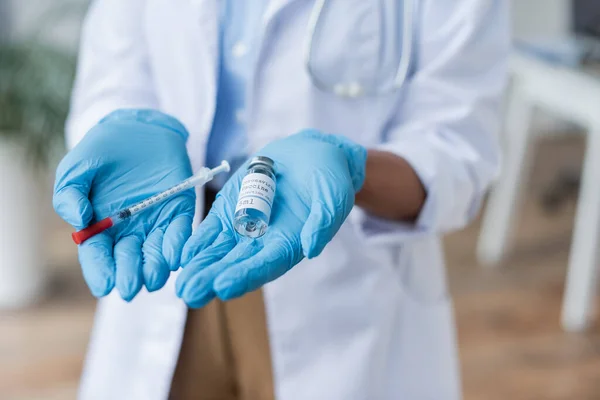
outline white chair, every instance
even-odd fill
[[[485,265],[497,265],[506,251],[519,206],[524,186],[529,175],[532,157],[530,150],[534,133],[531,125],[533,112],[539,109],[586,128],[588,138],[569,260],[567,279],[562,312],[562,327],[568,331],[581,331],[586,327],[593,307],[596,286],[597,254],[600,230],[600,77],[582,69],[573,69],[550,64],[530,56],[515,53],[511,59],[512,87],[508,98],[504,142],[505,146],[503,174],[493,189],[485,212],[477,250],[478,260]]]

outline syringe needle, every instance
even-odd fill
[[[182,192],[196,186],[201,186],[207,183],[213,179],[215,175],[224,172],[229,172],[230,168],[229,164],[224,160],[220,166],[213,169],[204,168],[195,175],[176,185],[158,194],[152,196],[140,202],[119,211],[113,215],[103,219],[86,228],[72,234],[72,238],[76,244],[80,244],[92,237],[102,232],[140,212],[146,209],[161,203]]]

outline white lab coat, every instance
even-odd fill
[[[303,48],[309,14],[315,0],[272,0],[267,8],[254,78],[248,90],[247,129],[253,151],[277,138],[308,128],[343,134],[369,148],[380,147],[400,155],[411,163],[427,188],[428,198],[416,225],[380,221],[355,208],[348,221],[319,258],[303,262],[264,289],[276,394],[280,400],[452,400],[461,398],[452,306],[446,290],[444,260],[439,234],[465,225],[477,212],[486,188],[498,172],[499,159],[496,138],[500,97],[504,85],[508,44],[507,2],[503,0],[417,0],[414,62],[411,78],[400,91],[376,98],[347,99],[317,90],[306,73]],[[101,117],[115,109],[124,107],[157,108],[178,118],[190,130],[189,151],[195,170],[202,166],[215,107],[218,52],[217,0],[96,0],[84,24],[80,62],[68,127],[69,144],[74,145]],[[163,290],[150,294],[143,292],[129,305],[114,293],[100,301],[81,384],[80,399],[167,399],[180,347],[186,315],[185,305],[174,295],[174,275]],[[374,24],[382,2],[369,0],[334,0],[338,16],[328,23],[340,24],[335,40],[318,39],[329,48],[321,62],[357,68],[378,54],[379,31]],[[353,35],[355,25],[365,28],[362,35]],[[345,64],[335,63],[350,53]],[[197,204],[202,209],[201,192]]]

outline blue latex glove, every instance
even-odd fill
[[[366,149],[340,136],[322,134],[316,131],[304,131],[297,134],[271,143],[258,153],[274,160],[276,171],[276,192],[269,227],[264,236],[255,240],[239,236],[233,227],[233,218],[241,182],[246,172],[247,164],[240,168],[219,193],[207,217],[201,224],[185,246],[182,257],[183,270],[178,277],[176,285],[177,294],[191,307],[201,307],[217,296],[225,301],[254,290],[284,274],[305,257],[312,258],[318,256],[337,232],[353,207],[355,194],[362,186],[365,177]]]
[[[174,185],[191,176],[192,172],[186,148],[187,130],[176,120],[155,110],[118,110],[106,117],[86,134],[79,144],[64,157],[57,169],[53,202],[56,212],[77,231],[122,209]],[[124,300],[129,301],[138,293],[144,283],[149,291],[157,290],[165,284],[172,270],[176,270],[180,264],[180,256],[185,243],[191,234],[191,227],[195,206],[195,193],[191,190],[183,194],[133,217],[90,239],[79,246],[78,251],[84,277],[93,295],[100,297],[108,294],[116,286]]]

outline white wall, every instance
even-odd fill
[[[564,35],[569,32],[570,28],[571,10],[571,4],[570,0],[512,0],[512,9],[513,29],[515,36],[519,38],[541,36],[552,37]]]

